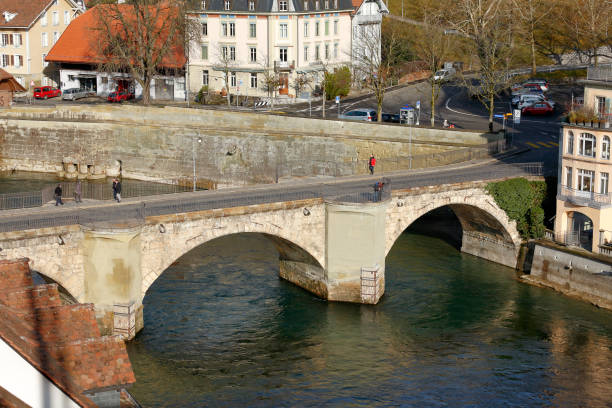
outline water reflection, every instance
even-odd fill
[[[386,259],[386,293],[380,305],[372,306],[325,302],[278,278],[278,254],[272,244],[257,234],[231,236],[216,240],[183,256],[154,283],[145,297],[145,328],[128,347],[137,378],[133,393],[147,406],[390,406],[576,406],[605,407],[612,403],[608,385],[612,379],[609,363],[612,359],[612,314],[547,290],[523,285],[515,280],[513,270],[458,252],[452,245],[436,238],[410,233],[402,235]]]

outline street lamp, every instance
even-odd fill
[[[201,143],[202,141],[201,137],[197,136],[199,137],[194,136],[192,139],[192,148],[193,168],[193,189],[194,193],[196,190],[196,138],[198,143]]]

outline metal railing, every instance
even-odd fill
[[[605,64],[597,66],[589,66],[587,69],[587,80],[604,81],[608,82],[612,82],[612,64]]]
[[[76,182],[61,182],[51,184],[38,191],[0,194],[0,210],[39,207],[47,203],[54,201],[55,196],[54,191],[59,183],[62,188],[62,196],[64,199],[74,197]],[[138,183],[133,184],[127,183],[122,183],[122,198],[150,196],[190,191],[190,188],[182,186],[158,183],[144,184]],[[81,199],[104,200],[113,200],[113,194],[111,185],[104,183],[86,183],[81,183]]]
[[[597,208],[612,204],[612,202],[610,194],[602,194],[589,191],[584,191],[571,188],[559,184],[557,192],[567,200],[579,205]]]

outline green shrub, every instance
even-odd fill
[[[541,238],[544,234],[545,228],[544,224],[545,218],[545,213],[543,207],[543,203],[549,198],[548,196],[551,192],[546,182],[540,181],[535,181],[531,182],[523,178],[516,178],[494,183],[487,184],[487,192],[492,195],[499,207],[505,211],[509,218],[516,221],[518,231],[523,238]]]
[[[350,69],[346,66],[345,66],[338,69],[333,72],[325,72],[325,81],[326,93],[327,99],[333,99],[337,96],[347,96],[350,90],[351,78],[351,74]]]
[[[208,93],[208,87],[209,86],[205,85],[201,87],[196,96],[196,102],[203,104],[207,103],[206,102],[206,97]]]

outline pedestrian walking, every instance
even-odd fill
[[[121,191],[122,187],[121,182],[120,180],[117,180],[117,182],[115,186],[116,195],[116,199],[119,204],[121,201]]]
[[[376,159],[372,153],[369,160],[369,170],[372,176],[374,174],[374,170],[376,163]]]
[[[117,200],[117,195],[116,186],[118,181],[115,177],[112,182],[113,200]]]
[[[75,203],[81,203],[82,201],[81,197],[82,191],[82,185],[80,180],[77,180],[75,187],[74,193]]]
[[[54,194],[56,202],[55,206],[61,205],[65,205],[64,204],[62,200],[62,191],[61,184],[58,184],[55,190],[54,189]]]

